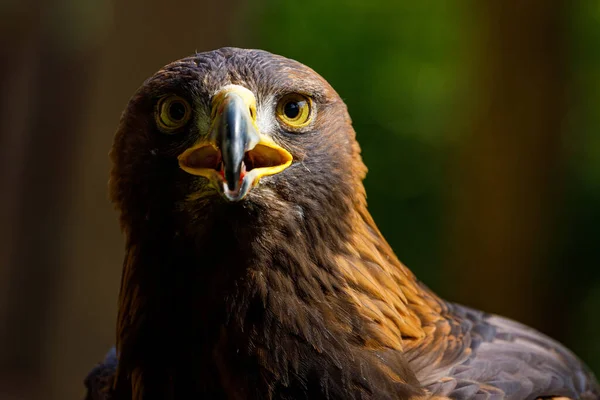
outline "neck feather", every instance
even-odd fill
[[[146,384],[157,364],[162,372],[174,365],[197,365],[195,373],[207,373],[197,360],[209,359],[206,369],[217,367],[222,387],[246,387],[226,382],[243,373],[239,362],[232,368],[232,349],[243,349],[272,379],[285,381],[289,370],[297,375],[321,368],[328,363],[340,369],[344,359],[350,357],[349,363],[362,364],[360,371],[346,370],[347,377],[330,377],[333,386],[336,379],[357,380],[369,365],[376,369],[371,374],[393,375],[398,385],[416,381],[399,352],[390,355],[389,350],[402,350],[408,344],[424,338],[428,327],[441,318],[442,306],[438,298],[419,283],[414,276],[397,258],[377,228],[366,208],[364,199],[360,199],[327,218],[284,204],[270,207],[268,215],[245,230],[238,224],[215,223],[205,230],[207,234],[196,237],[175,229],[176,222],[161,220],[157,227],[147,226],[139,231],[128,231],[128,244],[120,293],[117,348],[120,354],[119,379],[137,380]],[[387,385],[382,377],[382,382],[373,381],[374,385]],[[381,353],[386,353],[387,361],[382,364]],[[246,394],[230,393],[234,398]],[[314,350],[313,360],[306,358]]]

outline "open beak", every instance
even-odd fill
[[[183,152],[178,158],[180,167],[185,171],[191,174],[208,178],[223,194],[225,198],[231,201],[238,201],[244,198],[252,186],[256,185],[263,176],[277,174],[292,164],[292,155],[269,138],[258,131],[256,120],[256,99],[250,90],[237,85],[228,85],[222,89],[212,99],[212,119],[209,135]]]

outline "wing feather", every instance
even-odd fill
[[[86,400],[112,400],[112,388],[117,367],[118,361],[115,348],[113,347],[107,354],[103,362],[98,364],[88,375],[85,380],[85,384],[87,391]]]
[[[433,396],[445,396],[458,400],[481,399],[512,399],[516,400],[544,398],[562,396],[574,399],[600,399],[600,389],[593,375],[581,361],[561,344],[530,328],[509,319],[484,313],[454,304],[449,303],[446,318],[437,323],[435,332],[429,340],[424,340],[407,349],[406,354],[411,366],[422,383]]]

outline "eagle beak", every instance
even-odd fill
[[[252,92],[245,88],[237,85],[228,85],[222,89],[213,97],[211,126],[207,140],[203,139],[185,151],[178,157],[180,168],[191,174],[208,178],[221,191],[227,200],[236,201],[243,199],[250,189],[258,183],[261,177],[279,173],[291,165],[293,157],[290,153],[273,142],[273,140],[259,132],[256,122],[256,99]]]

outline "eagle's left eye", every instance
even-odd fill
[[[293,93],[287,95],[280,99],[277,105],[276,111],[278,119],[291,129],[304,127],[309,124],[312,119],[312,106],[311,99],[303,94]]]
[[[166,133],[171,133],[184,126],[189,121],[191,114],[191,108],[188,102],[179,96],[173,95],[172,95],[161,98],[157,104],[156,117],[156,121],[159,128]]]

